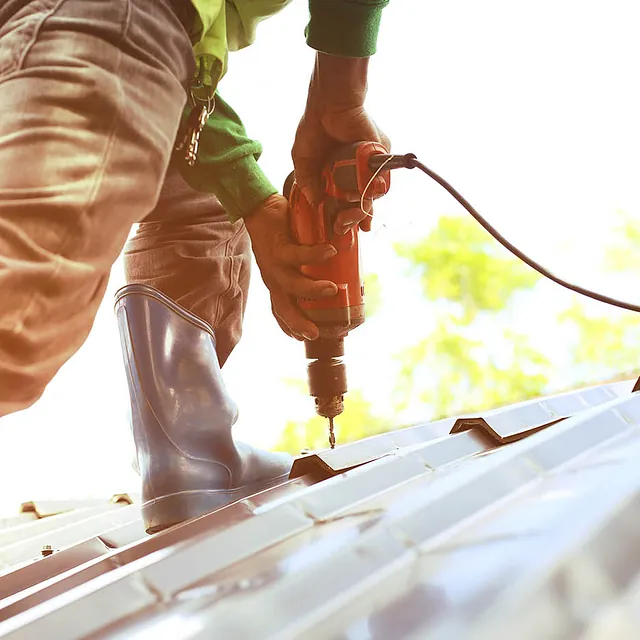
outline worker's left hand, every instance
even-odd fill
[[[298,127],[292,151],[296,180],[305,197],[315,205],[322,199],[322,184],[321,175],[324,164],[331,153],[347,143],[369,141],[380,143],[390,151],[390,141],[371,118],[364,107],[368,68],[368,58],[348,58],[326,55],[319,52],[316,56],[316,61],[310,84],[306,109]],[[334,231],[342,235],[357,225],[366,232],[371,228],[373,205],[372,199],[364,198],[364,210],[359,206],[341,211],[335,222]]]
[[[317,281],[304,276],[298,268],[302,265],[319,263],[335,255],[337,250],[331,245],[302,246],[295,243],[290,232],[289,206],[287,200],[279,195],[272,195],[253,211],[244,217],[245,224],[250,236],[255,257],[263,279],[270,292],[273,314],[285,333],[299,340],[315,340],[319,334],[317,326],[307,319],[295,302],[296,297],[314,298],[335,296],[338,290],[335,283],[328,281]]]
[[[305,196],[313,202],[319,202],[321,197],[320,176],[323,164],[330,153],[347,142],[366,140],[380,143],[388,149],[390,145],[389,140],[368,115],[363,106],[330,112],[320,117],[315,111],[308,109],[299,125],[293,150],[293,155],[297,181]],[[373,212],[373,199],[366,197],[362,200],[363,208],[359,205],[341,211],[334,224],[334,231],[339,234],[345,234],[351,229],[358,226],[364,231],[370,231]]]

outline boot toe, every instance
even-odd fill
[[[242,477],[238,484],[247,485],[254,485],[262,483],[269,484],[280,482],[284,482],[289,476],[293,462],[293,457],[289,454],[282,452],[270,452],[239,443],[236,444],[244,460],[244,467]]]
[[[287,480],[293,463],[293,458],[289,454],[268,452],[238,443],[238,450],[242,456],[244,464],[243,473],[234,478],[232,485],[221,486],[219,479],[207,483],[203,477],[199,488],[165,494],[145,502],[142,508],[147,533],[155,533],[174,525],[203,515],[224,507],[231,503],[275,486]]]
[[[281,476],[284,475],[288,476],[290,474],[293,463],[294,458],[289,454],[282,452],[273,453],[274,459],[273,463],[274,467],[274,472]]]

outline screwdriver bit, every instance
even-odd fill
[[[334,421],[333,417],[328,417],[329,423],[329,441],[331,449],[335,449],[335,443],[336,443],[334,431]]]

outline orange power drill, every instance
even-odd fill
[[[284,193],[290,205],[293,238],[301,245],[331,244],[337,249],[337,255],[320,264],[303,266],[301,270],[306,276],[318,280],[330,280],[338,286],[338,294],[330,298],[313,299],[299,298],[298,303],[309,319],[318,326],[320,337],[313,341],[305,341],[306,356],[310,361],[308,365],[308,380],[310,395],[315,396],[316,412],[329,420],[329,441],[332,449],[335,445],[333,421],[344,410],[343,397],[347,391],[346,368],[341,358],[344,354],[344,338],[350,331],[364,322],[364,285],[361,274],[357,227],[342,235],[336,234],[333,229],[336,218],[340,211],[360,206],[362,194],[365,190],[367,199],[379,198],[390,190],[390,169],[394,167],[393,156],[389,155],[383,145],[373,142],[359,142],[340,149],[330,157],[322,173],[324,198],[317,208],[308,201],[296,184],[293,172],[285,182]]]

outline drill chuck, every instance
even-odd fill
[[[347,390],[346,367],[340,358],[344,353],[343,339],[332,340],[320,338],[316,341],[310,341],[306,342],[307,357],[314,358],[308,365],[307,370],[310,395],[315,397],[316,411],[319,415],[328,418],[333,418],[341,414],[344,408],[343,397]]]
[[[324,397],[320,397],[316,398],[316,413],[325,418],[334,418],[342,414],[344,410],[344,398],[341,394],[340,396]]]

